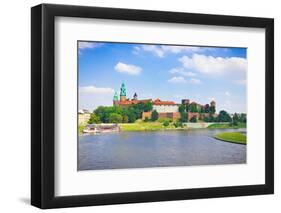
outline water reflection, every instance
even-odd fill
[[[218,129],[212,130],[208,129],[203,130],[181,131],[166,131],[144,132],[127,132],[92,135],[79,136],[78,166],[78,170],[110,169],[131,168],[140,168],[166,166],[180,166],[203,165],[234,164],[246,163],[246,146],[242,145],[224,142],[212,138],[213,134],[226,131],[245,131],[245,129],[232,130]]]

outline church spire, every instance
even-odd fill
[[[120,101],[126,101],[126,88],[124,82],[123,82],[120,89]]]

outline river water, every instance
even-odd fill
[[[78,170],[118,169],[125,168],[143,168],[152,167],[175,166],[215,165],[228,164],[237,164],[246,163],[246,145],[230,143],[214,139],[212,136],[217,133],[227,131],[245,131],[245,129],[232,130],[228,129],[199,129],[201,130],[177,131],[163,131],[141,132],[128,132],[110,133],[95,135],[87,135],[79,136],[78,153]]]

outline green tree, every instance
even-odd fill
[[[129,117],[127,115],[123,115],[123,119],[122,122],[124,123],[128,123],[129,121]]]
[[[101,122],[100,119],[101,118],[97,115],[93,113],[92,113],[88,122],[88,124],[93,124],[93,123],[97,124]]]
[[[192,113],[198,112],[197,104],[196,103],[192,103],[191,105],[190,103],[190,112],[194,112]]]
[[[213,114],[216,112],[215,106],[211,106],[209,107],[209,111],[212,115]]]
[[[209,113],[210,112],[210,108],[209,104],[206,104],[204,107],[204,111],[205,113]]]
[[[245,123],[246,123],[247,119],[247,117],[246,113],[241,113],[240,116],[240,122]]]
[[[170,126],[169,125],[170,122],[166,120],[166,121],[163,122],[164,127]]]
[[[158,112],[155,110],[153,110],[151,115],[151,119],[152,121],[156,121],[158,118]]]
[[[190,122],[195,123],[197,122],[197,118],[198,117],[194,116],[190,119]]]
[[[230,116],[226,111],[222,110],[219,112],[218,118],[217,116],[219,122],[231,122],[232,120]]]
[[[181,112],[180,115],[180,122],[188,122],[188,113],[186,112]]]
[[[112,123],[121,123],[123,119],[122,116],[123,115],[121,115],[117,113],[110,113],[109,116],[109,122]]]
[[[237,126],[239,121],[240,121],[239,115],[236,113],[234,113],[232,120],[232,125]]]
[[[148,122],[149,121],[148,117],[145,117],[144,122]]]
[[[146,102],[144,105],[143,111],[146,112],[148,112],[152,110],[153,106],[152,107],[152,102],[148,101],[150,102]]]
[[[127,113],[128,118],[129,122],[130,123],[134,123],[135,122],[137,118],[136,113],[133,109],[129,109]]]
[[[182,104],[181,104],[178,109],[180,113],[182,113],[186,111],[186,106]]]
[[[185,111],[188,112],[190,112],[190,104],[187,104],[185,105],[186,109]]]

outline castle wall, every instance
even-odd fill
[[[155,110],[159,113],[175,112],[178,112],[178,105],[153,105],[153,110]]]

